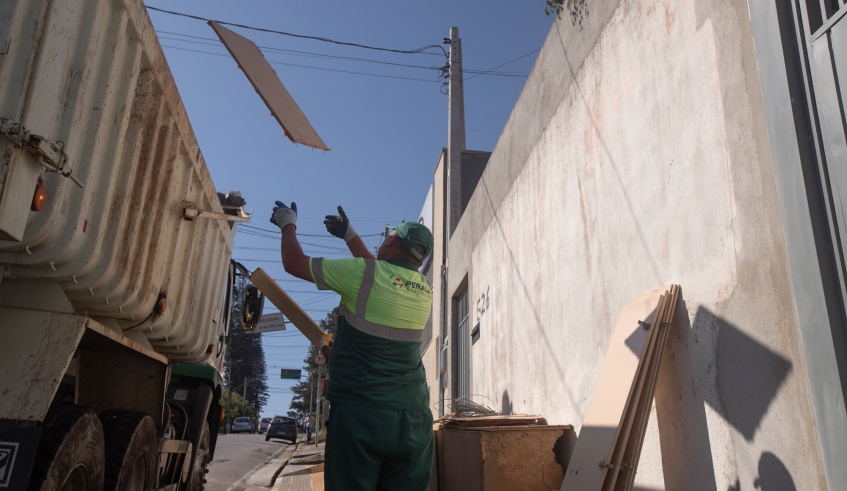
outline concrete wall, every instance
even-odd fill
[[[445,181],[447,149],[443,148],[439,156],[434,173],[432,230],[435,246],[432,257],[432,279],[431,283],[433,294],[432,316],[433,324],[433,340],[422,356],[426,372],[430,397],[430,406],[433,410],[434,419],[440,417],[439,402],[441,396],[440,381],[440,373],[438,363],[438,358],[440,347],[443,341],[441,330],[444,323],[442,316],[442,304],[441,293],[443,289],[442,280],[442,267],[445,252],[443,247],[444,239],[446,192]]]
[[[668,344],[636,482],[643,489],[693,490],[764,489],[826,489],[786,256],[746,2],[739,0],[687,2],[682,1],[623,0],[616,2],[591,1],[581,28],[566,19],[555,24],[449,245],[448,293],[452,296],[467,277],[470,290],[472,323],[481,322],[481,338],[472,348],[473,392],[489,397],[511,412],[541,414],[552,424],[581,425],[619,310],[635,295],[671,282],[682,284],[686,314]]]

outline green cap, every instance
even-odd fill
[[[404,222],[395,229],[397,235],[405,246],[417,257],[418,253],[413,248],[417,245],[423,245],[426,249],[426,253],[417,259],[423,260],[431,254],[434,248],[434,239],[430,230],[423,224],[416,222]]]

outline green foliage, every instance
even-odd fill
[[[572,25],[579,25],[581,30],[583,19],[589,15],[587,0],[546,0],[546,4],[544,10],[547,17],[554,15],[560,19],[563,11],[567,12],[571,19]]]
[[[289,416],[294,417],[299,421],[309,413],[311,406],[311,414],[314,419],[315,415],[315,396],[316,384],[319,377],[324,378],[328,373],[326,364],[320,368],[312,362],[317,352],[317,350],[314,345],[310,345],[307,356],[304,360],[304,371],[308,375],[306,379],[302,380],[291,387],[291,390],[294,394],[290,406]],[[333,334],[336,332],[339,312],[339,307],[336,307],[322,320],[318,322],[322,329]]]
[[[233,393],[238,393],[239,397],[243,397],[246,378],[246,398],[252,414],[260,414],[267,401],[269,396],[268,392],[266,363],[260,335],[244,331],[242,321],[242,306],[247,279],[239,276],[234,287],[230,328],[231,340],[226,350],[224,362],[224,372],[226,376],[224,393],[231,386]],[[233,394],[233,404],[236,399]],[[227,404],[222,404],[225,410]]]
[[[256,419],[256,413],[253,408],[245,404],[241,395],[237,392],[232,392],[232,401],[230,419],[231,421],[240,416],[247,416]],[[225,414],[227,409],[229,400],[229,395],[228,391],[224,391],[221,398],[221,403]]]

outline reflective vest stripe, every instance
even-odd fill
[[[375,278],[375,261],[372,259],[364,259],[364,271],[356,301],[356,316],[364,320],[366,317],[366,309],[368,300],[372,290]]]
[[[319,290],[330,290],[330,286],[326,283],[323,272],[323,258],[312,258],[311,264],[312,268],[312,272],[313,278]]]
[[[342,304],[340,308],[340,315],[345,317],[348,324],[358,330],[367,334],[386,339],[400,341],[414,341],[421,342],[423,339],[424,330],[395,328],[371,322],[353,313],[347,306]]]

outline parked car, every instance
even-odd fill
[[[267,430],[272,420],[272,418],[262,418],[259,425],[259,430],[257,431],[261,434],[264,434]]]
[[[231,433],[239,433],[246,432],[251,433],[255,432],[255,427],[252,421],[249,417],[237,417],[234,421],[231,428]]]
[[[297,435],[298,434],[296,420],[292,418],[279,416],[275,416],[268,427],[265,440],[267,441],[271,438],[276,438],[289,441],[293,444],[296,443]]]

